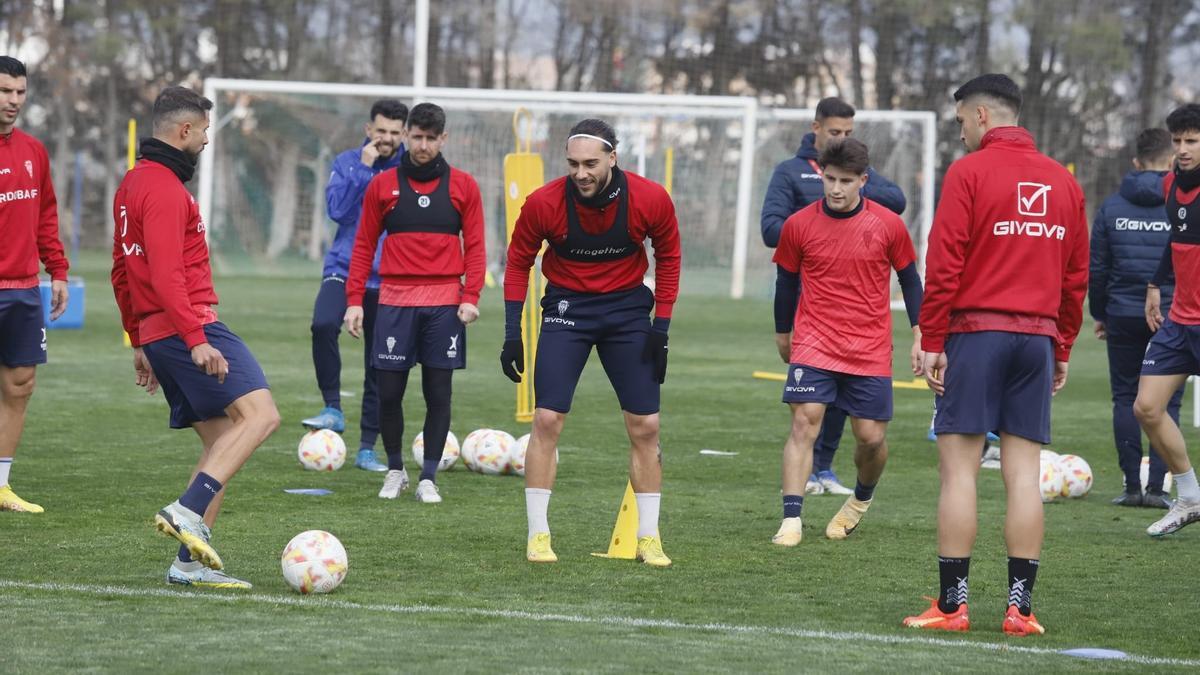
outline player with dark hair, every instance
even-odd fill
[[[1165,178],[1166,214],[1171,227],[1169,241],[1146,293],[1145,314],[1149,329],[1155,332],[1144,355],[1134,411],[1152,446],[1162,457],[1173,474],[1178,497],[1165,516],[1148,527],[1147,534],[1157,537],[1168,535],[1200,519],[1200,485],[1187,453],[1186,443],[1177,423],[1167,412],[1176,393],[1190,375],[1200,374],[1200,209],[1196,200],[1200,193],[1200,103],[1181,106],[1168,115],[1166,122],[1175,149],[1176,167]],[[1175,282],[1174,300],[1164,320],[1162,290],[1173,278]]]
[[[160,510],[155,518],[157,530],[180,541],[179,555],[167,571],[168,583],[226,588],[251,588],[250,584],[221,572],[223,561],[208,541],[228,483],[258,446],[278,427],[280,419],[261,367],[243,342],[218,319],[204,224],[195,201],[185,186],[194,173],[198,156],[206,145],[212,101],[189,89],[172,85],[161,91],[153,105],[153,137],[141,141],[139,162],[123,178],[112,205],[115,229],[111,280],[122,321],[132,343],[136,382],[152,394],[160,385],[170,407],[170,428],[192,428],[199,435],[204,449],[188,486],[179,499]]]
[[[854,131],[855,108],[839,98],[829,97],[818,102],[810,132],[804,136],[795,156],[779,164],[775,169],[767,189],[762,208],[761,227],[764,243],[771,248],[777,246],[785,220],[803,208],[824,198],[824,186],[818,158],[830,143],[849,137]],[[805,493],[812,494],[850,495],[852,491],[841,484],[833,469],[833,460],[845,427],[846,413],[832,406],[827,408],[814,451],[813,474],[808,478]],[[904,213],[906,202],[903,190],[868,166],[866,186],[860,191],[863,196],[899,214]]]
[[[1042,547],[1044,520],[1039,482],[1041,445],[1050,441],[1050,398],[1066,384],[1069,355],[1082,321],[1082,304],[1087,285],[1088,233],[1082,190],[1066,168],[1038,152],[1030,133],[1017,125],[1021,102],[1020,88],[1006,75],[990,74],[971,79],[954,93],[956,117],[969,154],[953,163],[947,171],[930,236],[926,261],[925,298],[920,316],[925,380],[938,396],[935,425],[940,461],[938,533],[939,596],[924,613],[903,620],[908,627],[964,632],[971,624],[967,607],[969,563],[977,532],[976,483],[980,466],[979,450],[988,431],[999,430],[1001,470],[1007,493],[1005,535],[1008,553],[1009,605],[1001,629],[1011,635],[1041,634],[1045,631],[1032,612],[1031,599]]]
[[[825,198],[802,209],[785,221],[774,258],[777,265],[776,338],[780,356],[790,367],[782,398],[792,409],[791,431],[783,450],[783,521],[772,542],[787,547],[801,543],[805,476],[810,474],[813,450],[828,406],[847,412],[857,444],[855,455],[857,476],[855,489],[825,528],[828,539],[843,540],[857,528],[870,505],[887,460],[886,427],[892,416],[892,341],[890,299],[891,269],[897,270],[914,336],[910,359],[914,374],[920,371],[918,315],[922,292],[915,252],[907,227],[897,215],[860,195],[867,178],[869,158],[867,147],[854,138],[829,144],[819,157]]]
[[[1112,503],[1124,506],[1145,506],[1168,509],[1172,503],[1162,487],[1167,465],[1151,445],[1147,486],[1141,485],[1142,433],[1133,410],[1143,358],[1152,334],[1145,317],[1146,288],[1153,276],[1170,236],[1170,228],[1164,207],[1163,181],[1171,166],[1173,154],[1171,134],[1166,129],[1152,128],[1141,131],[1136,140],[1136,154],[1132,161],[1134,169],[1125,176],[1118,191],[1103,202],[1093,219],[1088,299],[1096,336],[1106,342],[1113,407],[1113,429],[1119,464],[1124,476],[1124,491]],[[1168,411],[1177,425],[1183,392],[1182,385],[1169,400]],[[1164,283],[1161,297],[1164,312],[1169,306],[1173,292],[1173,284]]]
[[[314,306],[312,324],[312,351],[317,380],[325,406],[318,414],[301,422],[306,428],[326,428],[340,433],[346,428],[340,397],[341,358],[338,343],[346,307],[346,285],[351,255],[367,185],[377,174],[396,168],[404,151],[404,138],[408,109],[401,101],[381,98],[372,105],[365,129],[366,138],[360,147],[344,151],[335,158],[326,191],[327,216],[338,225],[333,241],[325,257],[322,282]],[[364,293],[364,375],[360,427],[360,442],[355,464],[359,469],[385,472],[388,467],[377,460],[374,447],[379,431],[379,403],[372,360],[373,330],[377,310],[380,284],[378,275],[379,255],[378,251]]]
[[[451,383],[453,371],[466,367],[465,326],[479,318],[478,304],[486,263],[481,195],[475,179],[465,171],[451,167],[440,153],[447,139],[445,111],[433,103],[421,103],[412,108],[406,123],[408,146],[396,168],[379,174],[368,184],[363,202],[363,213],[351,256],[345,321],[350,334],[356,338],[363,334],[365,288],[377,247],[381,248],[379,308],[374,328],[373,359],[380,399],[381,428],[388,465],[379,498],[394,499],[410,484],[403,458],[403,400],[411,368],[420,362],[426,411],[423,431],[426,450],[415,497],[422,503],[442,502],[435,478],[451,422]]]
[[[0,56],[0,148],[7,161],[0,169],[0,239],[5,243],[0,249],[0,511],[42,513],[44,508],[19,497],[10,486],[10,474],[16,450],[22,434],[28,402],[34,391],[36,366],[47,362],[47,342],[38,277],[39,260],[51,278],[51,319],[57,319],[66,310],[68,302],[67,277],[68,265],[59,236],[57,205],[47,152],[37,139],[14,126],[27,98],[27,73],[23,62],[8,56]]]
[[[500,359],[503,372],[516,383],[525,369],[520,320],[528,288],[529,271],[545,241],[549,244],[541,264],[548,283],[542,302],[542,324],[534,368],[535,410],[526,459],[527,559],[532,562],[556,562],[546,514],[556,474],[555,450],[582,371],[594,346],[621,406],[630,443],[630,478],[638,509],[637,559],[654,567],[668,567],[672,562],[663,552],[658,526],[661,497],[660,388],[666,376],[669,325],[679,285],[680,243],[673,202],[661,186],[617,166],[617,137],[611,126],[599,119],[585,119],[572,127],[564,144],[568,173],[528,195],[512,233],[505,276],[505,339]],[[655,292],[642,283],[649,264],[644,243],[648,238],[655,247]]]

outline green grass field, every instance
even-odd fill
[[[152,515],[180,493],[200,448],[194,433],[168,430],[165,402],[136,389],[101,255],[82,264],[88,284],[86,331],[53,331],[12,477],[19,493],[47,507],[44,516],[0,515],[0,606],[4,611],[0,672],[124,671],[541,671],[1083,671],[1196,669],[1200,664],[1200,527],[1155,542],[1143,530],[1162,512],[1110,506],[1122,486],[1113,451],[1104,349],[1089,333],[1080,339],[1067,388],[1054,402],[1055,450],[1084,455],[1097,475],[1091,496],[1047,504],[1047,539],[1034,607],[1049,632],[1041,638],[1009,639],[999,631],[1006,595],[1000,472],[983,471],[980,490],[980,534],[972,565],[971,634],[942,636],[903,629],[900,618],[923,609],[922,595],[935,594],[936,452],[925,436],[931,406],[928,391],[897,390],[888,466],[872,511],[852,538],[834,544],[821,536],[841,498],[825,496],[805,500],[806,541],[783,551],[769,543],[779,517],[779,455],[789,422],[778,384],[750,378],[752,370],[783,370],[774,352],[769,302],[687,297],[677,306],[663,410],[664,484],[662,534],[675,565],[666,571],[588,555],[605,549],[626,480],[627,446],[616,400],[595,358],[586,371],[560,446],[561,464],[550,516],[560,564],[534,567],[524,561],[525,518],[521,479],[470,474],[459,466],[439,479],[446,502],[436,507],[375,498],[382,477],[349,467],[330,475],[303,472],[295,459],[301,419],[320,407],[311,367],[308,323],[317,280],[220,278],[221,316],[258,354],[285,422],[232,483],[214,541],[231,572],[254,582],[253,592],[182,591],[163,582],[176,546],[153,533]],[[483,426],[526,432],[512,421],[515,389],[498,371],[503,311],[495,288],[482,298],[483,318],[469,335],[469,369],[456,376],[453,431],[460,436]],[[350,574],[335,594],[305,598],[288,590],[279,571],[279,554],[291,536],[308,528],[335,532],[349,551]],[[1087,662],[1057,653],[1077,646],[1121,649],[1136,659]],[[361,375],[359,344],[344,338],[344,389],[357,390]],[[418,431],[423,412],[418,388],[410,387],[407,437]],[[835,466],[845,481],[853,482],[851,451],[843,449]],[[332,488],[327,497],[289,496],[284,488]],[[738,452],[736,457],[701,456],[701,448]],[[900,328],[899,354],[908,353],[907,328]],[[1188,440],[1199,441],[1186,414]],[[353,452],[357,428],[345,434]]]

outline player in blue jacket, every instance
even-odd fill
[[[829,97],[818,102],[810,132],[804,136],[795,157],[780,163],[775,169],[767,189],[761,213],[761,230],[764,243],[773,249],[777,246],[784,222],[794,213],[824,197],[822,172],[816,160],[831,141],[837,141],[851,135],[854,129],[855,108],[839,98]],[[842,411],[830,406],[825,414],[820,435],[814,448],[813,473],[806,487],[807,494],[849,495],[854,491],[841,485],[832,469],[833,458],[844,430],[846,414]],[[906,197],[898,186],[868,167],[867,182],[859,194],[902,216],[906,206]]]
[[[1154,275],[1165,247],[1169,245],[1170,225],[1166,218],[1163,179],[1171,167],[1173,152],[1172,139],[1168,130],[1153,128],[1141,131],[1136,140],[1135,170],[1125,175],[1118,192],[1103,202],[1094,218],[1091,242],[1089,288],[1089,308],[1093,319],[1095,335],[1107,344],[1113,408],[1113,429],[1119,464],[1125,478],[1125,492],[1112,501],[1118,505],[1170,509],[1169,498],[1163,488],[1166,463],[1152,447],[1147,484],[1141,485],[1140,468],[1143,454],[1142,433],[1133,411],[1143,357],[1152,334],[1145,318],[1146,287]],[[1178,425],[1183,386],[1169,400],[1168,412]],[[1172,300],[1174,286],[1162,285],[1161,290],[1162,313],[1166,315]]]
[[[345,283],[348,276],[350,259],[362,209],[363,196],[370,181],[379,173],[397,168],[404,151],[405,126],[408,115],[408,106],[396,100],[377,100],[371,107],[369,120],[365,127],[366,139],[361,146],[341,153],[335,158],[326,190],[327,216],[337,223],[337,230],[324,262],[321,285],[315,303],[312,322],[312,354],[318,384],[325,406],[318,414],[301,422],[309,429],[327,428],[340,433],[345,430],[345,419],[341,407],[340,393],[341,359],[338,342],[346,307]],[[379,433],[379,409],[374,370],[371,364],[373,327],[378,302],[380,281],[378,276],[379,254],[378,248],[364,299],[364,376],[361,421],[361,441],[355,464],[359,468],[372,471],[386,471],[388,466],[378,461],[373,448]]]

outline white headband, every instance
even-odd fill
[[[593,135],[583,133],[579,133],[569,136],[567,140],[569,144],[571,140],[578,138],[587,138],[596,140],[601,142],[608,146],[611,150],[613,147],[612,143],[601,137]]]

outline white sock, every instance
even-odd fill
[[[658,535],[658,525],[661,497],[661,493],[635,493],[638,512],[638,538]]]
[[[552,490],[545,489],[525,488],[528,529],[528,537],[541,533],[548,533],[549,529],[547,517],[548,506]]]
[[[7,485],[9,481],[9,476],[13,459],[11,458],[0,458],[0,487]]]
[[[1196,502],[1200,501],[1200,488],[1194,468],[1193,468],[1182,474],[1174,474],[1175,483],[1179,499],[1190,502]]]

